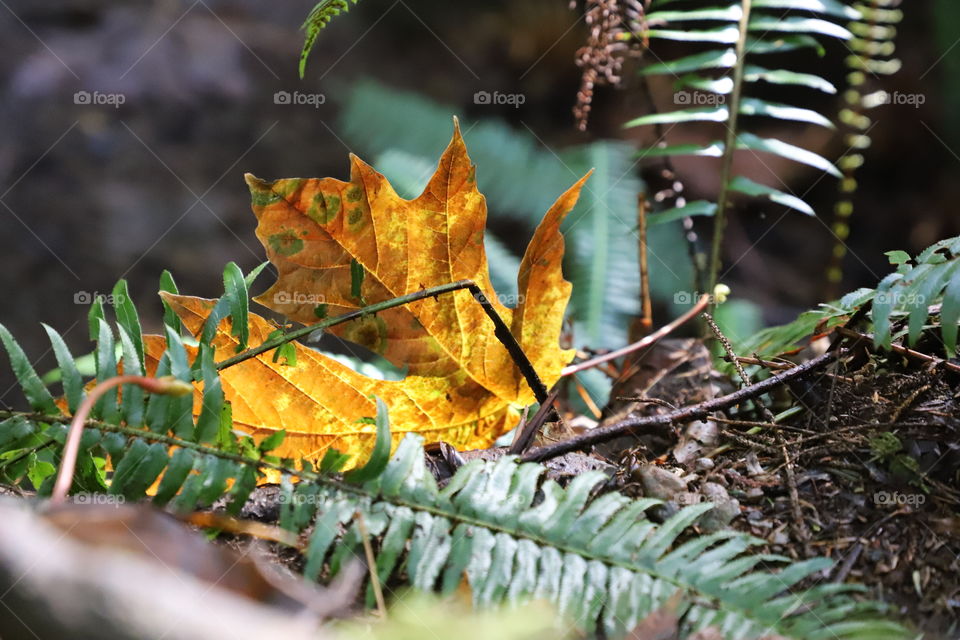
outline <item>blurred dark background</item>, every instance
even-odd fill
[[[577,132],[571,112],[581,77],[573,56],[586,37],[581,10],[570,11],[565,0],[465,3],[436,0],[363,0],[321,33],[302,82],[297,76],[302,22],[314,2],[198,1],[6,0],[0,3],[0,119],[0,317],[43,372],[55,365],[40,321],[59,329],[76,355],[90,350],[85,319],[90,296],[109,293],[118,278],[127,278],[147,331],[159,328],[160,306],[154,295],[161,270],[170,269],[183,292],[212,297],[220,294],[222,265],[234,259],[246,272],[264,259],[242,175],[248,171],[263,177],[348,176],[348,150],[371,160],[377,151],[358,144],[363,136],[342,127],[342,100],[358,82],[372,78],[393,89],[421,94],[464,118],[498,118],[550,151],[603,138],[649,144],[652,132],[621,127],[648,108],[628,70],[623,89],[599,88],[587,132]],[[896,49],[904,68],[881,88],[926,96],[923,105],[887,105],[873,112],[872,146],[860,173],[843,289],[874,285],[889,269],[883,252],[903,248],[913,253],[939,239],[960,233],[956,204],[960,196],[960,45],[960,11],[953,0],[906,2]],[[724,279],[740,297],[759,304],[766,322],[785,321],[823,299],[823,270],[833,242],[828,226],[837,184],[801,167],[773,161],[753,168],[748,161],[740,168],[760,175],[771,170],[821,214],[819,219],[759,206],[744,207],[729,225],[727,263],[737,265]],[[708,197],[716,186],[716,163],[678,163],[690,197]],[[801,128],[783,134],[834,160],[844,150],[838,137]],[[844,51],[830,50],[825,60],[798,61],[840,84]],[[521,106],[474,104],[476,91],[523,94]],[[277,91],[323,94],[323,104],[275,104]],[[0,404],[14,403],[21,394],[8,392],[12,379],[5,365],[0,374]],[[491,209],[490,227],[508,238],[517,235],[507,219]],[[832,117],[841,105],[835,95],[813,105]],[[654,99],[665,107],[671,88],[654,83]],[[449,119],[434,124],[448,140]],[[477,175],[484,191],[483,165]]]

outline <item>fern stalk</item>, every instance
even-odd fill
[[[61,464],[51,496],[51,503],[56,504],[64,502],[71,486],[85,422],[98,400],[110,390],[125,384],[136,385],[152,393],[179,396],[190,394],[194,391],[190,384],[172,377],[155,378],[133,375],[123,375],[111,378],[97,385],[86,397],[75,414],[71,423],[64,450]]]
[[[126,426],[87,417],[84,421],[84,427],[101,431],[120,434],[133,438],[138,438],[151,443],[159,443],[169,447],[188,449],[199,454],[215,456],[221,459],[287,473],[308,474],[288,466],[229,452],[214,446],[206,445],[180,438],[139,428]],[[18,417],[34,423],[60,423],[70,419],[68,415],[52,415],[43,413],[5,410],[0,410],[0,421]],[[57,441],[51,437],[50,442],[38,444],[36,450]]]
[[[733,85],[728,106],[728,122],[721,168],[721,182],[715,217],[711,251],[711,260],[706,293],[712,294],[718,279],[721,262],[721,248],[726,220],[725,220],[733,157],[736,150],[738,119],[743,81],[747,39],[752,0],[742,0],[742,13],[739,23],[739,34],[735,49],[736,59],[733,69]],[[710,305],[711,311],[714,306],[713,300]]]

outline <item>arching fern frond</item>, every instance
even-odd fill
[[[875,345],[889,349],[893,340],[905,340],[910,345],[915,345],[924,330],[939,330],[946,358],[960,357],[958,350],[958,330],[960,326],[960,236],[935,243],[913,258],[903,251],[888,252],[890,260],[897,270],[883,278],[875,289],[859,289],[819,308],[802,314],[794,321],[786,325],[766,329],[745,342],[736,346],[738,351],[750,354],[757,353],[764,357],[778,355],[794,348],[813,333],[824,331],[843,322],[864,305],[871,304],[869,317]]]
[[[611,638],[621,637],[680,590],[684,595],[683,636],[712,625],[720,629],[726,639],[755,638],[772,633],[799,638],[904,638],[904,629],[877,616],[877,604],[851,599],[856,587],[828,583],[789,594],[789,589],[832,563],[820,558],[791,564],[783,557],[747,553],[759,540],[730,530],[677,542],[712,505],[704,504],[686,507],[659,526],[645,517],[645,511],[660,502],[653,499],[634,500],[616,493],[593,494],[606,477],[596,471],[579,476],[564,490],[551,480],[541,483],[542,465],[520,464],[510,455],[493,462],[474,461],[459,469],[447,486],[440,490],[426,467],[419,435],[404,439],[382,475],[356,490],[323,485],[298,487],[296,491],[311,497],[290,495],[290,501],[318,514],[304,573],[313,579],[325,568],[335,574],[350,556],[362,554],[363,532],[356,515],[361,513],[366,531],[380,543],[375,566],[382,584],[403,580],[419,589],[452,593],[466,577],[476,607],[544,598],[554,602],[561,614],[588,633],[600,632]],[[756,569],[762,565],[785,565],[779,570]]]
[[[305,73],[306,62],[320,32],[333,18],[343,12],[349,11],[350,3],[346,0],[322,0],[314,6],[301,28],[306,32],[303,46],[299,61],[299,73],[301,80]],[[352,0],[354,5],[360,0]]]
[[[202,339],[192,364],[179,331],[165,324],[166,349],[157,362],[147,365],[140,322],[125,282],[120,280],[111,295],[116,323],[109,323],[102,299],[94,300],[88,315],[91,335],[95,342],[96,382],[102,382],[119,374],[172,376],[185,382],[204,381],[202,409],[194,420],[192,396],[145,395],[139,387],[125,384],[119,392],[107,393],[92,410],[90,427],[84,431],[72,492],[106,492],[132,500],[142,498],[149,487],[160,479],[153,501],[181,512],[208,506],[221,497],[229,496],[229,511],[238,513],[266,467],[279,465],[280,461],[267,453],[280,444],[281,436],[256,444],[251,437],[233,432],[229,404],[225,402],[209,342]],[[0,480],[12,484],[26,483],[41,495],[49,495],[71,417],[85,396],[84,384],[73,357],[58,331],[45,325],[61,374],[63,398],[57,401],[43,383],[12,335],[0,324],[0,338],[32,412],[0,411]],[[224,271],[225,292],[214,311],[219,318],[231,315],[238,330],[250,299],[246,287],[260,271],[260,267],[245,278],[233,262]],[[171,275],[162,277],[161,288],[176,290]],[[105,470],[108,459],[114,471],[108,476]]]

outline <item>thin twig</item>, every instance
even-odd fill
[[[616,398],[618,401],[639,403],[646,404],[652,404],[665,407],[672,411],[676,411],[677,407],[664,399],[641,396],[620,396]]]
[[[533,392],[538,402],[542,403],[548,395],[548,391],[518,342],[478,285],[470,280],[461,280],[451,283],[432,287],[377,303],[310,325],[291,331],[227,359],[217,364],[216,368],[220,370],[232,366],[317,331],[329,328],[345,322],[373,315],[379,312],[428,298],[465,289],[469,291],[495,325],[495,335],[507,350]]]
[[[849,552],[844,560],[839,566],[839,568],[833,580],[834,583],[843,583],[846,579],[861,553],[864,545],[860,542],[857,542]]]
[[[602,416],[602,411],[593,400],[588,391],[575,375],[572,380],[578,394],[590,412],[599,420]]]
[[[899,404],[891,415],[890,418],[890,422],[897,422],[902,412],[912,405],[921,394],[927,391],[931,388],[931,384],[925,384],[911,392],[906,399]]]
[[[546,403],[549,394],[546,387],[509,328],[500,317],[479,287],[471,281],[462,281],[469,283],[467,288],[482,307],[495,326],[495,335],[501,342],[507,350],[520,370],[534,394],[538,403]]]
[[[775,428],[774,432],[782,455],[795,530],[800,538],[804,540],[809,539],[809,533],[804,525],[802,512],[799,501],[799,494],[793,465],[786,441],[781,430]],[[722,332],[710,314],[705,312],[703,316],[711,330],[719,341],[727,355],[733,364],[745,386],[750,386],[750,379],[743,367],[738,360],[730,342]],[[771,410],[763,404],[760,398],[755,398],[755,404],[759,406],[762,416],[770,423],[775,423],[775,417]],[[727,437],[732,437],[728,432]]]
[[[960,364],[955,363],[896,344],[890,344],[890,350],[904,356],[943,367],[956,373],[960,373]],[[838,327],[834,330],[845,336],[855,338],[861,338],[873,345],[873,335],[859,332],[845,327]]]
[[[724,396],[689,406],[671,413],[651,416],[629,418],[614,424],[595,428],[562,442],[544,446],[530,451],[520,458],[525,461],[539,461],[557,456],[646,428],[657,427],[671,427],[675,425],[703,419],[713,412],[733,406],[743,401],[767,392],[779,385],[798,379],[827,364],[847,353],[847,348],[825,353],[791,369]]]
[[[743,383],[744,387],[749,386],[751,381],[745,370],[739,361],[728,338],[723,333],[709,312],[704,312],[702,316],[716,338],[720,343],[726,354],[729,361],[731,361]],[[761,412],[766,420],[771,423],[775,422],[775,417],[771,411],[758,398],[756,403],[759,407]]]
[[[462,280],[425,289],[389,300],[377,303],[294,330],[235,355],[217,364],[217,369],[221,370],[249,359],[295,340],[311,334],[349,321],[366,317],[392,308],[424,299],[476,286],[471,280]]]
[[[793,465],[791,457],[788,451],[786,441],[781,431],[777,430],[775,432],[779,441],[781,453],[784,461],[784,466],[795,529],[798,536],[801,540],[808,540],[811,536],[804,523],[802,511],[799,502],[799,494]]]
[[[682,315],[653,333],[630,345],[610,352],[587,361],[565,367],[561,372],[561,376],[571,375],[607,362],[652,345],[703,311],[710,302],[711,296],[705,294],[701,296],[697,303]]]
[[[741,434],[734,432],[724,432],[724,437],[747,447],[759,449],[768,453],[775,453],[779,451],[775,446],[756,441]],[[718,454],[717,450],[704,457],[711,458]]]
[[[703,269],[705,265],[706,257],[698,249],[699,240],[695,228],[695,224],[692,217],[686,215],[682,220],[683,235],[693,273],[694,291],[704,291]],[[684,186],[677,176],[677,172],[670,155],[664,155],[660,163],[660,177],[669,183],[668,188],[660,191],[653,197],[656,202],[664,203],[666,193],[672,194],[672,201],[665,206],[682,206]],[[656,114],[658,110],[649,82],[649,76],[641,76],[639,82],[639,89],[643,94],[647,104],[647,112]],[[662,123],[656,122],[653,126],[654,135],[658,143],[666,144],[666,132]]]
[[[641,336],[649,334],[653,326],[652,302],[650,292],[647,243],[647,202],[645,193],[639,193],[638,198],[638,210],[639,254],[641,310],[641,316],[639,326],[641,330]]]
[[[768,369],[772,369],[783,370],[793,368],[793,363],[787,362],[781,362],[766,360],[755,357],[736,356],[732,360],[730,356],[724,356],[724,360],[732,362],[735,361],[742,364],[753,365],[758,365]]]
[[[555,387],[548,396],[545,402],[541,404],[534,416],[521,427],[518,431],[508,451],[509,454],[514,455],[523,453],[534,441],[542,426],[552,414],[555,414],[554,405],[559,393],[559,388]]]

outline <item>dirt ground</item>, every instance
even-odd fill
[[[800,559],[823,555],[837,561],[832,569],[815,580],[865,584],[868,595],[889,603],[893,613],[935,638],[956,638],[960,628],[960,444],[960,374],[940,364],[921,363],[896,356],[879,356],[862,350],[790,390],[791,400],[803,410],[776,424],[738,413],[709,422],[708,438],[691,439],[691,426],[676,441],[660,436],[642,436],[599,448],[618,468],[619,488],[635,495],[651,495],[649,462],[682,478],[684,486],[672,498],[681,505],[700,494],[709,497],[704,485],[720,485],[739,508],[728,525],[767,541],[763,551]],[[652,397],[688,405],[690,389],[712,377],[703,348],[679,348],[685,356],[653,384],[642,372],[618,385],[619,395]],[[618,403],[606,412],[617,419],[634,409],[654,413],[670,410],[659,404]],[[658,370],[664,365],[663,349],[638,357],[637,362],[656,361],[649,369]],[[781,396],[772,400],[774,408],[790,399]],[[691,457],[688,449],[692,441],[696,450]],[[790,467],[783,462],[785,448]]]

